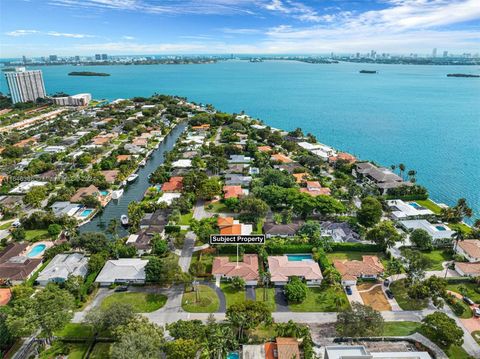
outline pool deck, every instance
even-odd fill
[[[42,258],[45,251],[46,250],[54,245],[55,244],[51,241],[40,241],[38,242],[32,243],[31,245],[27,247],[21,255],[22,256],[26,256],[29,258]],[[28,255],[33,248],[39,245],[43,245],[41,244],[45,245],[45,249],[35,256],[28,256]]]

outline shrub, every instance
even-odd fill
[[[299,303],[303,302],[306,298],[308,289],[306,285],[302,280],[297,277],[292,277],[290,281],[286,286],[285,284],[285,293],[286,297],[289,302]]]

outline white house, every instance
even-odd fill
[[[175,168],[188,168],[192,167],[192,163],[191,160],[187,159],[179,159],[171,164],[172,167]]]
[[[376,359],[374,358],[383,359],[430,359],[432,358],[428,352],[424,351],[403,351],[391,352],[381,351],[371,352],[361,345],[334,345],[330,346],[325,346],[325,352],[324,359]]]
[[[448,226],[442,223],[432,224],[423,218],[418,220],[405,220],[399,221],[399,224],[409,231],[412,231],[416,229],[423,229],[429,233],[432,237],[434,241],[445,239],[448,239],[452,237],[454,233]]]
[[[80,276],[84,278],[86,276],[88,269],[88,259],[83,253],[73,253],[69,254],[57,254],[39,275],[36,281],[42,286],[46,286],[49,282],[64,283],[70,275],[75,276]]]
[[[167,205],[171,205],[174,199],[179,198],[180,198],[182,194],[178,192],[164,192],[161,197],[158,198],[157,203],[166,203]]]
[[[136,258],[124,258],[116,260],[108,260],[95,280],[101,286],[108,286],[115,283],[130,283],[141,284],[145,283],[145,267],[149,261]]]
[[[430,210],[422,206],[415,202],[405,202],[396,198],[395,200],[388,200],[387,204],[391,210],[391,215],[394,220],[416,219],[433,215],[434,213]]]
[[[34,187],[38,187],[47,185],[47,182],[35,181],[31,181],[29,182],[22,182],[16,187],[9,192],[10,193],[19,193],[23,194],[28,192]]]

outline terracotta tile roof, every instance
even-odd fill
[[[229,257],[215,257],[213,262],[212,269],[212,275],[218,275],[216,274],[223,275],[229,277],[240,277],[247,281],[254,280],[258,280],[259,276],[258,271],[258,256],[255,254],[245,254],[243,257],[243,261],[238,262],[238,268],[236,262],[230,262]]]
[[[226,226],[222,228],[220,228],[220,234],[223,235],[238,235],[242,234],[242,225],[240,224],[234,224],[230,226]]]
[[[308,176],[308,174],[306,173],[293,173],[292,175],[295,177],[296,181],[296,183],[301,183],[305,181],[305,180]]]
[[[103,145],[109,142],[110,140],[110,138],[104,137],[97,137],[92,140],[93,144],[98,145]]]
[[[237,198],[243,194],[242,187],[237,185],[228,185],[223,187],[224,197],[225,199],[232,198]]]
[[[82,199],[87,196],[91,195],[95,195],[99,193],[99,189],[95,186],[93,185],[88,186],[90,187],[85,187],[79,188],[75,194],[70,198],[70,202],[75,203],[81,202]]]
[[[219,228],[225,227],[226,226],[230,226],[234,224],[234,218],[232,217],[218,217],[217,220],[217,224]]]
[[[277,359],[277,347],[276,343],[272,342],[266,342],[265,345],[265,359]]]
[[[259,146],[257,149],[261,152],[268,152],[272,150],[273,149],[269,146],[265,146],[267,145],[263,146]]]
[[[384,268],[382,264],[377,256],[362,256],[362,261],[354,260],[350,261],[346,260],[334,260],[334,266],[342,276],[342,279],[347,280],[355,280],[363,275],[379,275],[384,272]]]
[[[293,160],[289,158],[289,157],[279,153],[271,156],[271,159],[278,162],[285,163],[289,163],[293,162]]]
[[[25,139],[18,142],[13,145],[14,147],[18,147],[22,148],[28,145],[34,144],[37,143],[36,139],[32,137],[31,138]]]
[[[179,176],[175,177],[171,177],[168,182],[163,183],[162,187],[162,191],[167,192],[177,192],[182,190],[183,188],[183,177]]]
[[[330,195],[331,193],[331,192],[330,188],[323,188],[312,190],[307,189],[309,188],[302,188],[301,187],[300,192],[307,193],[312,196],[325,195]]]
[[[300,359],[300,354],[298,341],[294,338],[278,337],[276,339],[278,359]]]
[[[331,156],[328,158],[330,162],[335,162],[339,160],[343,160],[350,163],[354,163],[357,161],[356,157],[352,155],[347,153],[342,152],[340,153],[339,153],[335,156]]]
[[[480,262],[470,263],[472,262],[455,262],[455,266],[459,268],[465,275],[468,275],[474,277],[480,276]]]
[[[476,240],[473,239],[469,240],[460,241],[458,244],[459,247],[472,258],[480,258],[480,240]]]
[[[132,155],[118,155],[116,158],[117,162],[127,161],[130,160],[131,156]]]
[[[148,140],[146,138],[138,137],[134,139],[133,138],[132,144],[138,146],[143,147],[147,146],[148,142]]]
[[[118,176],[119,172],[118,170],[103,170],[105,171],[101,171],[102,175],[104,176],[107,183],[114,183],[116,180]]]
[[[192,130],[206,130],[210,128],[210,124],[200,124],[202,125],[192,126]]]
[[[307,280],[321,280],[323,277],[318,263],[311,261],[288,261],[288,257],[284,255],[285,256],[268,256],[268,263],[269,271],[271,274],[271,280],[274,282],[281,282],[288,281],[289,277],[297,276],[305,278]]]

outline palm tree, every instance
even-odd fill
[[[398,166],[399,168],[400,178],[401,176],[403,180],[403,175],[406,168],[406,166],[402,163],[401,162]]]
[[[415,170],[409,170],[408,173],[409,178],[410,176],[410,181],[413,182],[415,182],[415,177],[417,173]]]
[[[459,241],[463,241],[464,240],[464,236],[463,232],[459,229],[455,230],[453,235],[452,237],[455,241],[454,251],[456,251],[458,244]]]
[[[395,171],[396,167],[397,166],[393,164],[389,167],[391,167],[392,171]]]

